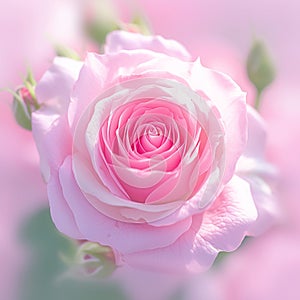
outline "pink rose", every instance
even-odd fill
[[[53,65],[45,74],[36,88],[36,95],[43,108],[33,114],[33,133],[41,158],[41,169],[47,185],[52,217],[58,229],[65,234],[77,239],[85,239],[109,246],[113,249],[117,263],[163,270],[198,271],[209,268],[219,251],[231,251],[237,248],[247,233],[253,232],[258,210],[264,216],[265,209],[253,201],[253,195],[261,200],[262,187],[267,185],[260,173],[254,175],[262,180],[253,182],[251,169],[256,159],[263,162],[262,143],[265,137],[260,118],[253,110],[247,108],[244,92],[226,75],[202,66],[199,60],[191,63],[189,53],[177,42],[157,36],[146,36],[124,32],[113,32],[108,36],[104,56],[89,52],[84,62],[78,62],[65,58],[56,58]],[[245,163],[239,163],[239,177],[236,172],[237,161],[246,159]],[[248,127],[251,136],[247,145]],[[264,218],[258,218],[258,222],[264,222]]]

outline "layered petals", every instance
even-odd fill
[[[65,199],[74,215],[75,220],[80,231],[86,239],[97,242],[101,244],[110,246],[117,251],[121,253],[127,253],[158,248],[167,246],[172,243],[183,233],[188,230],[191,224],[191,219],[186,219],[173,226],[163,226],[158,229],[147,224],[134,224],[117,221],[102,214],[87,201],[76,182],[72,170],[72,163],[70,155],[62,165],[59,172],[59,178]],[[62,211],[62,216],[65,214]]]
[[[246,106],[244,92],[225,74],[203,67],[198,59],[192,63],[186,49],[178,43],[158,36],[146,36],[118,31],[108,36],[104,55],[88,53],[84,63],[58,57],[37,85],[36,93],[42,108],[33,114],[33,132],[41,157],[41,168],[48,185],[48,193],[52,218],[58,229],[72,238],[90,240],[112,248],[117,265],[127,264],[156,270],[197,272],[207,269],[220,251],[232,251],[239,246],[246,234],[254,234],[267,227],[272,212],[267,175],[271,169],[259,169],[266,166],[263,151],[265,136],[259,117]]]
[[[248,227],[255,222],[257,215],[257,211],[253,201],[249,185],[239,177],[235,176],[226,186],[221,194],[213,205],[208,210],[201,214],[195,215],[190,229],[177,240],[171,246],[151,251],[147,251],[124,256],[124,260],[131,265],[151,269],[151,266],[155,266],[159,265],[162,271],[170,270],[175,271],[181,270],[183,265],[187,272],[197,272],[202,271],[210,267],[219,251],[233,251],[238,247],[246,234]]]

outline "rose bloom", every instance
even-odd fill
[[[36,87],[36,94],[42,108],[33,114],[32,123],[33,133],[41,158],[41,169],[46,182],[53,221],[61,232],[73,238],[93,241],[112,247],[117,265],[128,264],[133,266],[166,271],[180,271],[197,272],[207,269],[213,262],[219,251],[232,251],[238,247],[246,234],[258,234],[270,225],[274,211],[271,189],[267,182],[273,170],[264,160],[264,145],[266,136],[263,121],[255,111],[246,105],[246,94],[227,75],[202,66],[199,59],[193,62],[184,47],[175,41],[156,36],[144,36],[139,34],[117,31],[108,36],[104,55],[88,53],[83,63],[66,58],[57,58]]]

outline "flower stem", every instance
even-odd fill
[[[257,90],[257,92],[254,106],[257,111],[259,111],[260,106],[261,102],[261,98],[262,92],[261,90]]]

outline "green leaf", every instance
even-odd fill
[[[61,259],[61,255],[72,258],[76,256],[78,249],[77,243],[59,233],[53,224],[50,215],[48,208],[40,211],[31,217],[22,228],[21,234],[22,240],[30,251],[31,256],[26,268],[21,276],[22,280],[18,300],[80,300],[84,299],[93,300],[109,300],[114,299],[123,300],[127,299],[124,294],[121,287],[116,281],[99,279],[66,276],[70,270],[70,266],[64,263]]]

